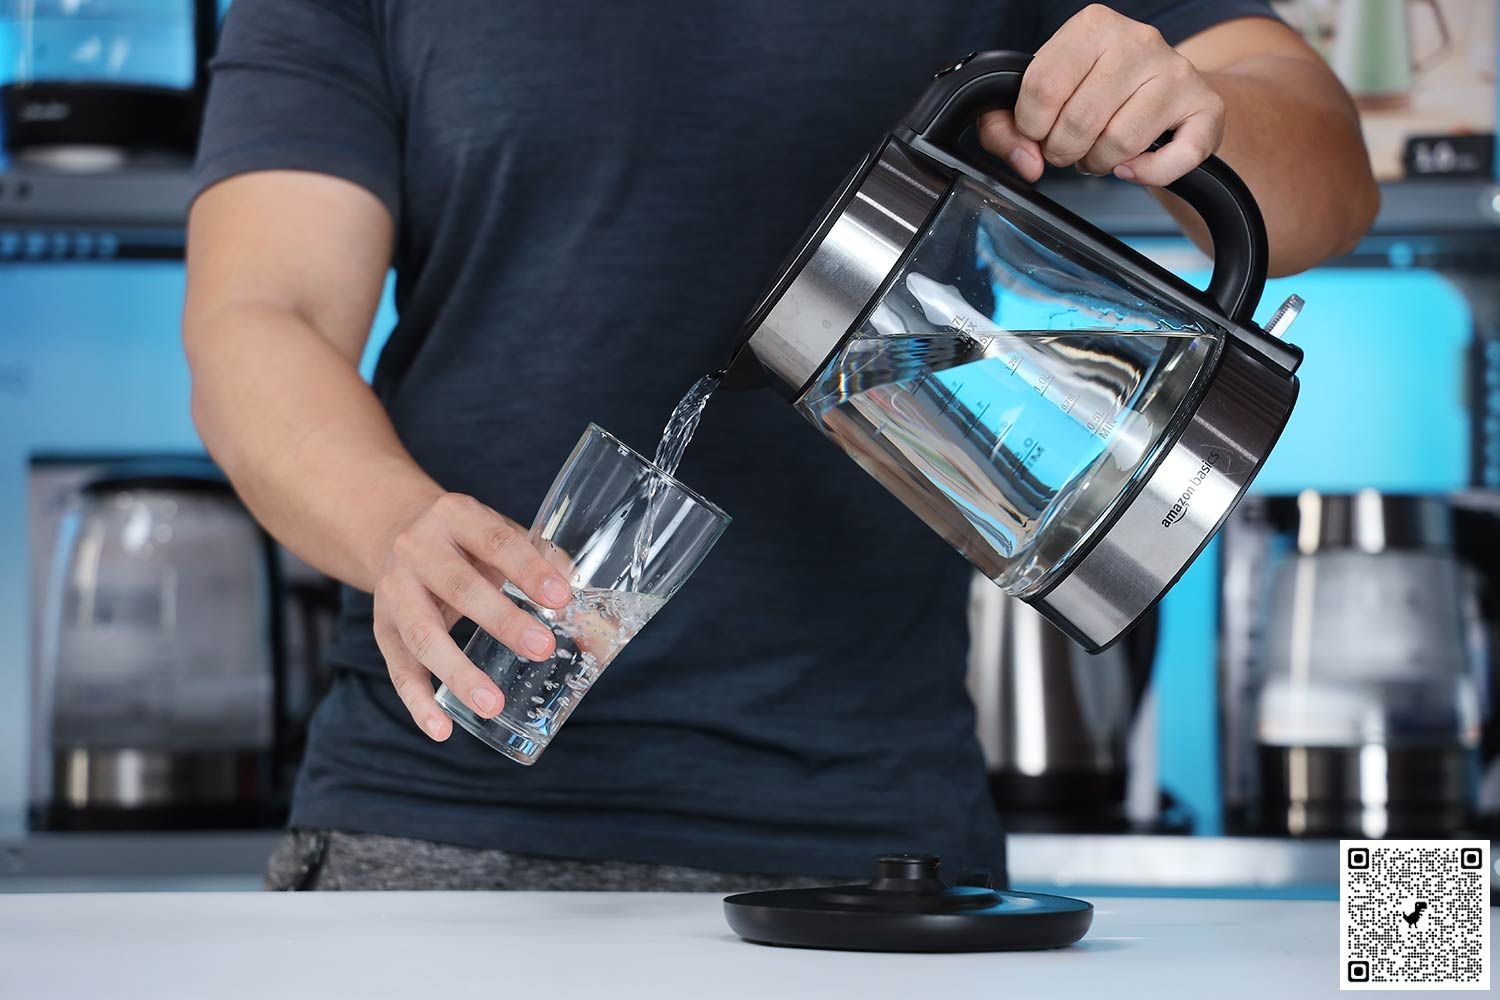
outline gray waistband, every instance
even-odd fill
[[[497,890],[734,892],[834,884],[846,879],[723,872],[681,866],[622,861],[591,861],[521,854],[492,849],[478,849],[385,835],[304,829],[289,831],[275,849],[267,869],[266,888],[274,890]]]

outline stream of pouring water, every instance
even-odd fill
[[[654,463],[666,476],[674,476],[686,446],[695,432],[707,403],[723,378],[724,372],[718,371],[704,376],[696,381],[674,409],[665,427],[654,457]]]
[[[673,476],[700,421],[705,407],[724,376],[724,371],[715,371],[697,380],[673,410],[667,422],[655,453],[654,464],[666,476]],[[647,506],[636,541],[627,579],[627,591],[638,591],[643,571],[651,549],[656,521],[660,511],[658,496],[661,480],[653,476],[648,487]]]

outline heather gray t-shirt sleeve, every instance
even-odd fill
[[[339,177],[372,191],[399,222],[401,197],[401,122],[371,18],[371,5],[361,0],[236,0],[229,11],[220,49],[212,65],[211,97],[205,118],[195,185],[198,192],[230,176],[260,170],[305,170]]]

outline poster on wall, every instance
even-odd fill
[[[1326,59],[1356,100],[1377,178],[1384,180],[1450,177],[1491,177],[1495,176],[1496,68],[1496,3],[1491,0],[1273,0],[1276,11]]]

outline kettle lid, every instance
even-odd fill
[[[868,883],[806,889],[761,891],[731,895],[724,900],[726,919],[735,932],[751,942],[818,949],[917,952],[959,952],[1033,950],[1063,947],[1080,940],[1091,926],[1093,907],[1085,901],[1053,895],[995,890],[983,885],[950,885],[939,877],[940,860],[933,855],[891,854],[877,857],[875,878]]]

